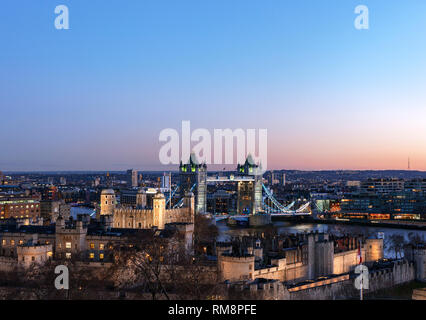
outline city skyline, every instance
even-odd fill
[[[175,2],[129,1],[125,4],[115,1],[69,2],[70,30],[56,30],[54,25],[56,1],[6,3],[0,14],[0,35],[3,39],[0,63],[0,107],[4,120],[0,128],[0,135],[4,138],[0,154],[0,171],[60,171],[89,170],[116,171],[129,169],[164,171],[175,166],[161,166],[157,156],[161,145],[157,137],[164,128],[179,128],[182,120],[190,120],[194,128],[244,128],[266,128],[268,132],[268,169],[333,170],[406,170],[409,157],[411,170],[426,171],[426,137],[424,133],[426,72],[424,33],[426,26],[424,1],[412,1],[409,6],[402,1],[324,1],[271,1],[266,4],[235,0],[200,3],[196,1]],[[368,5],[371,27],[367,30],[354,29],[354,8],[360,4]]]

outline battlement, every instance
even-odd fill
[[[17,250],[18,256],[21,255],[33,255],[45,253],[49,251],[52,251],[52,245],[42,244],[24,244],[26,245],[21,245],[17,246]]]
[[[289,293],[281,282],[277,280],[271,279],[258,278],[252,281],[244,281],[232,282],[226,281],[225,285],[229,293],[236,295],[230,298],[240,298],[245,297],[249,299],[257,299],[268,300],[272,299],[285,300],[289,299]]]
[[[232,247],[232,243],[230,242],[216,242],[216,247],[225,248]]]
[[[228,253],[224,252],[226,253],[222,253],[221,258],[225,261],[232,261],[245,262],[243,261],[249,262],[253,261],[255,256],[251,254],[244,254]]]

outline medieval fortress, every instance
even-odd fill
[[[229,243],[216,243],[217,260],[217,266],[221,280],[230,288],[240,294],[237,298],[243,296],[247,298],[305,300],[314,299],[340,299],[357,297],[360,292],[354,288],[355,268],[360,262],[359,255],[362,259],[362,263],[369,268],[369,292],[392,287],[415,280],[420,281],[426,281],[426,247],[422,246],[415,247],[407,246],[404,251],[405,259],[389,260],[384,258],[383,239],[347,236],[337,237],[324,233],[306,233],[302,234],[280,236],[269,244],[265,241],[249,239],[242,249],[236,248]]]
[[[136,206],[117,206],[114,190],[110,189],[102,190],[100,210],[98,213],[100,219],[101,216],[113,216],[113,228],[148,229],[155,226],[159,229],[164,229],[165,225],[169,223],[193,223],[195,211],[194,195],[190,192],[186,193],[183,199],[183,204],[181,208],[166,208],[166,200],[163,193],[150,190],[146,190],[140,189],[136,197]]]
[[[71,219],[67,221],[60,215],[51,225],[23,225],[16,221],[6,221],[0,225],[0,272],[10,272],[36,264],[43,265],[46,261],[76,258],[87,266],[106,269],[111,265],[115,246],[126,245],[134,232],[140,232],[166,239],[177,234],[183,235],[180,245],[184,245],[188,251],[203,256],[203,282],[223,285],[229,290],[249,298],[278,299],[330,299],[355,297],[357,293],[354,284],[356,266],[362,263],[369,268],[370,291],[388,288],[415,280],[426,281],[426,247],[422,245],[404,247],[404,259],[390,260],[384,258],[384,244],[382,238],[348,235],[338,236],[326,233],[277,234],[271,237],[263,234],[241,236],[228,242],[211,241],[195,248],[193,239],[195,214],[206,214],[207,177],[205,165],[197,163],[195,158],[191,157],[188,164],[180,164],[180,201],[174,204],[159,190],[152,188],[141,188],[137,193],[135,202],[118,204],[114,190],[105,188],[101,193],[100,204],[96,211],[96,219],[82,215],[76,220]],[[259,212],[262,199],[262,184],[258,177],[244,179],[255,167],[249,158],[243,166],[238,166],[237,171],[242,175],[231,178],[238,183],[238,193],[237,214],[249,213],[251,217],[260,216]]]

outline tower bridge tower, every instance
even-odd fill
[[[182,195],[192,192],[195,194],[195,209],[196,213],[202,213],[206,212],[207,204],[206,206],[207,188],[207,168],[206,164],[199,164],[194,153],[191,153],[188,163],[184,164],[181,162],[179,167],[180,179],[180,191]],[[194,186],[195,184],[195,189],[191,190]]]
[[[251,155],[249,154],[244,164],[238,164],[237,169],[237,175],[240,176],[253,178],[246,181],[238,181],[238,191],[237,210],[237,214],[251,214],[253,215],[261,211],[262,197],[262,177],[261,170],[260,166],[255,163]]]

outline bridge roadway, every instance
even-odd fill
[[[218,221],[225,220],[231,217],[232,218],[237,220],[241,220],[248,219],[249,215],[215,215],[215,220]],[[298,213],[270,213],[271,217],[286,216],[290,217],[293,216],[309,216],[312,214],[310,213],[305,212],[302,212]]]
[[[207,182],[255,182],[254,177],[242,177],[240,176],[234,177],[230,176],[232,177],[207,177]]]

